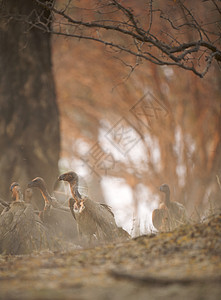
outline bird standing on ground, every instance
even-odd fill
[[[18,205],[20,204],[18,203],[23,203],[23,196],[20,185],[16,182],[13,182],[10,186],[11,197],[13,202],[11,204],[4,201],[1,201],[2,206],[1,209],[1,213],[2,215],[9,210],[11,206],[15,203]]]
[[[13,201],[18,201],[16,202],[22,201],[23,203],[23,195],[21,191],[20,185],[16,182],[13,182],[10,186],[11,197]],[[0,214],[3,214],[10,209],[10,203],[3,201],[5,200],[0,199]]]
[[[43,178],[39,177],[37,177],[32,180],[32,181],[28,183],[28,188],[35,188],[33,187],[39,188],[42,195],[44,199],[45,203],[43,212],[40,213],[40,217],[42,220],[50,213],[50,209],[52,202],[52,200],[50,194],[49,194],[44,181]]]
[[[108,205],[92,201],[92,200],[87,197],[80,194],[78,190],[78,181],[79,183],[78,175],[74,172],[68,172],[59,176],[59,180],[67,181],[70,185],[71,192],[73,197],[69,199],[69,205],[71,212],[77,223],[80,238],[85,239],[85,242],[89,244],[93,243],[97,241],[113,241],[119,238],[129,238],[129,234],[124,230],[116,225],[114,215],[111,209]]]
[[[2,213],[0,216],[0,253],[9,254],[25,254],[30,253],[34,250],[39,250],[43,249],[48,248],[55,250],[59,249],[57,242],[54,238],[50,236],[47,230],[43,224],[38,216],[36,215],[32,205],[23,201],[23,196],[20,185],[16,182],[13,182],[10,187],[11,194],[13,202],[10,203]]]
[[[63,238],[68,239],[74,240],[77,234],[76,227],[70,214],[69,208],[60,204],[57,199],[51,196],[48,191],[44,180],[40,177],[35,177],[32,181],[28,183],[28,188],[34,188],[34,187],[39,189],[44,199],[45,203],[44,210],[40,212],[40,217],[42,221],[46,223],[55,234]]]
[[[44,199],[45,203],[43,214],[44,215],[49,215],[50,213],[50,209],[51,207],[60,209],[67,212],[69,211],[68,207],[66,207],[60,204],[59,203],[56,198],[52,197],[49,193],[46,186],[45,182],[42,177],[37,177],[32,180],[32,181],[28,183],[28,188],[32,188],[35,187],[39,189]]]
[[[164,197],[163,203],[160,204],[159,208],[154,210],[152,214],[152,221],[155,228],[159,231],[170,231],[183,224],[187,223],[187,216],[185,207],[180,203],[172,201],[170,201],[170,190],[168,184],[164,184],[160,186],[159,190],[165,194],[165,199]]]

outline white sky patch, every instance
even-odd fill
[[[185,135],[185,139],[188,145],[188,150],[191,156],[192,154],[193,156],[194,151],[195,153],[196,148],[196,144],[194,140],[190,134],[186,134],[188,135]]]
[[[178,176],[179,181],[179,185],[182,186],[186,185],[185,184],[186,172],[186,166],[184,165],[180,165],[176,167],[176,172]]]
[[[174,74],[174,72],[172,68],[167,66],[163,66],[165,67],[162,67],[164,73],[168,79],[172,79],[172,78]]]
[[[153,141],[152,152],[152,160],[155,165],[159,167],[157,168],[160,168],[160,163],[161,157],[159,145],[159,142],[157,138],[156,137]]]
[[[161,166],[160,161],[161,163],[161,155],[159,146],[159,142],[157,138],[154,138],[152,137],[148,134],[146,134],[144,139],[145,141],[144,149],[148,148],[150,152],[150,158],[147,158],[147,161],[152,161],[155,166],[155,169],[156,167],[159,173]]]
[[[132,229],[133,215],[133,205],[132,190],[130,186],[126,184],[125,183],[123,179],[119,178],[103,177],[101,183],[101,185],[104,195],[107,204],[111,206],[114,213],[117,224],[125,229],[130,233],[131,227]]]
[[[103,177],[101,184],[102,188],[107,204],[111,206],[115,216],[117,224],[125,229],[130,233],[134,225],[134,220],[135,214],[134,210],[133,193],[131,187],[125,183],[123,179],[119,179],[110,177]],[[158,201],[158,197],[152,194],[147,187],[142,184],[138,184],[136,188],[136,193],[138,201],[138,208],[137,213],[136,222],[135,226],[139,224],[139,234],[143,234],[149,232],[153,230],[152,221],[152,211],[157,207]],[[137,230],[133,230],[133,232]]]
[[[130,131],[130,135],[131,140],[134,140],[135,142],[132,146],[129,151],[124,154],[123,151],[119,150],[118,145],[119,144],[115,144],[113,140],[112,141],[106,137],[106,133],[108,132],[107,127],[109,124],[109,130],[111,129],[111,125],[110,124],[106,122],[105,125],[105,129],[100,127],[99,132],[99,141],[101,145],[105,152],[110,153],[111,153],[116,161],[120,161],[126,164],[130,161],[132,161],[134,165],[138,166],[146,161],[147,161],[147,154],[145,146],[140,138],[139,134],[136,131],[133,127],[128,127],[128,131]],[[124,138],[123,135],[122,138]]]
[[[186,167],[183,163],[183,158],[184,146],[182,136],[181,128],[178,126],[177,125],[175,132],[175,144],[173,147],[173,148],[177,155],[178,159],[176,168],[176,172],[178,177],[178,181],[180,186],[184,186],[185,185],[186,171]]]
[[[178,159],[180,156],[179,163],[180,163],[182,159],[182,154],[183,148],[181,142],[182,144],[181,135],[181,129],[178,125],[175,130],[175,142],[173,146],[173,150],[176,152]]]
[[[82,139],[80,137],[74,144],[74,148],[76,148],[78,153],[82,154],[80,155],[85,155],[89,150],[90,149],[90,145]]]
[[[157,208],[159,199],[159,197],[151,192],[148,187],[143,184],[138,184],[136,187],[135,193],[136,193],[138,201],[138,218],[140,225],[140,234],[144,234],[153,230],[154,229],[152,223],[152,211]]]
[[[128,154],[129,158],[136,164],[134,165],[138,165],[138,166],[142,163],[146,161],[147,163],[147,153],[145,147],[145,146],[142,141],[139,141],[139,143],[133,147],[129,153]]]

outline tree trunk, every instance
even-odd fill
[[[50,190],[57,177],[58,173],[58,163],[60,148],[59,117],[55,94],[55,89],[52,71],[50,34],[36,28],[31,27],[25,20],[28,16],[33,21],[37,16],[44,20],[49,20],[47,27],[50,26],[50,13],[46,10],[36,4],[34,0],[0,0],[0,113],[0,197],[4,198],[8,197],[9,186],[12,181],[18,181],[24,189],[28,181],[37,176],[43,177],[46,181]]]

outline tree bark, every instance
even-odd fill
[[[50,189],[57,178],[58,172],[58,163],[60,148],[59,115],[56,101],[54,81],[52,71],[50,34],[36,28],[32,27],[25,22],[25,18],[29,17],[32,21],[39,16],[44,20],[49,20],[48,25],[50,27],[50,13],[39,6],[32,0],[1,0],[0,5],[0,118],[0,196],[4,198],[8,198],[8,192],[11,181],[18,181],[24,189],[29,181],[37,176],[43,177]]]

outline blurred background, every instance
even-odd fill
[[[136,59],[127,54],[119,53],[117,54],[100,44],[84,40],[66,39],[53,36],[53,68],[55,77],[61,125],[61,152],[59,164],[60,170],[74,170],[86,180],[90,195],[94,200],[105,201],[113,207],[118,224],[130,231],[135,230],[134,219],[142,233],[152,230],[151,213],[157,206],[162,196],[156,188],[164,182],[170,185],[172,199],[185,205],[191,218],[197,219],[209,208],[220,206],[220,188],[217,180],[220,175],[220,131],[221,105],[220,86],[220,66],[215,62],[204,79],[178,67],[160,66],[143,61],[131,73],[131,66],[136,65]],[[209,19],[214,21],[214,9],[209,15],[205,5],[200,7],[198,2],[191,7],[204,22]],[[139,18],[145,22],[147,7],[146,1],[130,2]],[[169,9],[178,14],[175,1],[167,1],[160,9]],[[191,32],[187,30],[180,34],[185,41],[191,38]],[[157,20],[154,30],[161,32],[162,24]],[[93,10],[87,12],[91,19],[96,18]],[[75,10],[76,14],[83,10]],[[165,30],[170,30],[169,26]]]
[[[101,24],[121,24],[123,29],[128,23],[117,9],[109,9],[110,1],[56,1],[52,19],[49,7],[39,5],[39,1],[19,1],[16,5],[11,0],[2,2],[0,24],[2,39],[0,50],[2,78],[0,84],[1,95],[0,170],[4,175],[1,179],[1,198],[8,198],[8,188],[12,181],[18,181],[24,186],[37,175],[45,178],[51,193],[58,174],[68,170],[76,171],[81,178],[81,190],[95,201],[104,201],[113,207],[117,223],[134,235],[153,230],[151,213],[158,205],[163,196],[157,189],[161,184],[166,183],[170,186],[172,200],[182,203],[187,209],[189,218],[199,221],[208,211],[212,212],[221,206],[221,87],[220,62],[218,58],[207,64],[210,58],[208,52],[197,48],[186,60],[187,66],[202,69],[208,67],[208,71],[202,79],[191,71],[171,64],[162,66],[149,62],[143,58],[101,43],[80,37],[87,36],[116,43],[134,51],[142,47],[143,54],[151,49],[153,55],[159,55],[159,50],[113,31],[74,25],[62,16],[66,14],[79,22],[97,22]],[[194,1],[184,8],[185,1],[131,1],[117,1],[131,10],[140,27],[170,46],[197,40],[199,35],[213,45],[220,48],[220,14],[219,1]],[[60,193],[69,193],[68,187],[64,184],[59,187]],[[45,5],[54,1],[40,1]],[[53,26],[49,26],[53,19]]]

